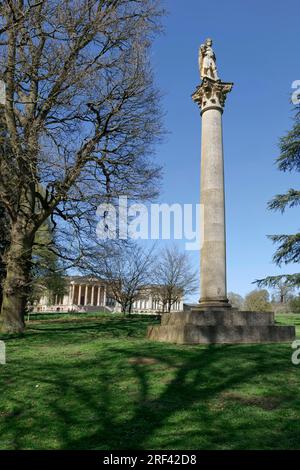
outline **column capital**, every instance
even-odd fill
[[[192,98],[199,106],[201,110],[201,116],[207,109],[219,109],[222,113],[223,111],[227,94],[232,90],[233,84],[232,82],[225,82],[218,80],[212,79],[208,77],[204,77],[201,83],[193,94]]]

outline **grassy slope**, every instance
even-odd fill
[[[259,449],[300,448],[300,366],[291,365],[291,346],[287,344],[271,345],[179,346],[145,341],[146,325],[155,320],[144,317],[123,318],[100,315],[97,319],[74,316],[72,321],[32,321],[24,337],[7,339],[7,366],[0,366],[0,449],[212,449]],[[281,323],[297,323],[300,336],[300,315],[278,317]]]

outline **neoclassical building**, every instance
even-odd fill
[[[66,292],[62,295],[56,295],[54,302],[49,297],[46,291],[39,301],[34,307],[34,311],[51,312],[55,311],[59,312],[82,311],[82,312],[86,311],[99,310],[99,307],[105,308],[109,304],[111,299],[107,299],[107,284],[103,281],[94,277],[78,276],[71,276],[66,279]]]
[[[66,279],[66,292],[60,296],[56,296],[53,303],[49,298],[46,291],[39,301],[34,307],[34,312],[82,312],[97,311],[101,310],[111,312],[121,312],[120,304],[114,300],[110,293],[109,284],[107,281],[98,278],[85,276],[71,276]],[[138,313],[158,313],[162,311],[162,306],[152,293],[150,287],[146,288],[142,290],[140,295],[133,305],[133,312]],[[171,311],[179,311],[183,310],[183,299],[173,305]]]

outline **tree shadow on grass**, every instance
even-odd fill
[[[78,335],[78,341],[85,337],[88,338],[89,332],[93,337],[97,335],[100,339],[103,337],[114,338],[139,337],[144,338],[146,334],[146,330],[150,320],[146,318],[141,319],[125,317],[107,317],[96,319],[85,319],[74,323],[69,320],[54,322],[33,322],[28,324],[25,333],[13,335],[12,334],[6,335],[4,334],[0,335],[0,339],[5,340],[6,343],[17,341],[24,341],[27,343],[40,343],[41,339],[40,335],[44,335],[47,342],[63,343],[65,341],[74,341],[74,335]],[[159,324],[159,319],[154,317],[151,324]]]
[[[214,429],[215,433],[207,444],[210,447],[214,447],[214,442],[222,441],[221,436],[230,433],[235,425],[223,419],[222,412],[219,416],[208,409],[207,403],[224,392],[250,381],[262,373],[267,377],[268,373],[272,374],[272,360],[265,356],[265,350],[257,358],[259,362],[253,361],[249,366],[249,349],[239,349],[229,346],[218,347],[211,346],[199,351],[194,351],[181,365],[177,370],[173,379],[169,382],[158,396],[149,394],[151,378],[151,372],[137,362],[132,368],[139,383],[139,396],[130,419],[119,422],[113,428],[113,433],[103,437],[100,445],[98,432],[68,443],[73,448],[96,448],[100,446],[104,448],[143,449],[150,441],[157,431],[161,430],[167,425],[166,432],[171,431],[172,435],[170,439],[165,439],[165,445],[172,450],[175,437],[181,445],[179,448],[189,447],[190,434],[200,432],[207,433],[206,427]],[[172,418],[179,413],[185,414],[189,418],[183,418],[183,424],[179,418],[175,433],[172,429]],[[227,446],[239,447],[242,439],[236,435],[231,443],[227,441]],[[233,353],[239,351],[238,367],[232,368],[234,358]],[[193,419],[193,411],[194,407],[196,416],[193,425],[189,431],[188,421]],[[237,425],[240,434],[245,432],[242,420]],[[255,423],[256,428],[260,428],[264,434],[266,430],[263,423]],[[242,359],[243,354],[248,365],[244,367]],[[256,439],[256,445],[262,445],[261,436],[260,441]],[[180,424],[187,425],[186,429],[180,428]],[[108,423],[114,423],[111,415]],[[286,397],[291,393],[286,389]],[[105,402],[109,403],[108,395]],[[232,361],[228,363],[228,359]]]
[[[300,404],[296,394],[300,383],[295,378],[295,372],[290,363],[289,352],[285,346],[279,345],[187,347],[135,341],[125,346],[109,346],[91,358],[70,358],[59,363],[38,361],[24,366],[18,377],[18,386],[27,390],[24,396],[18,396],[11,414],[2,417],[10,448],[20,449],[25,448],[95,449],[109,449],[244,448],[285,448],[288,444],[293,448],[300,447],[299,418]],[[242,403],[234,398],[243,389],[259,387],[261,393],[277,396],[277,409],[267,411],[257,402]],[[31,396],[27,385],[41,384],[38,390],[34,388]],[[233,390],[237,391],[227,400],[226,393]]]

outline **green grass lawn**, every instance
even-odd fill
[[[118,316],[94,315],[86,318],[81,315],[64,316],[59,320],[50,315],[43,320],[31,320],[25,335],[20,338],[5,338],[7,349],[7,364],[0,366],[0,449],[264,449],[300,449],[300,366],[291,365],[291,344],[263,345],[185,346],[150,342],[145,339],[146,326],[158,320],[142,316],[129,318]],[[300,315],[281,315],[277,320],[281,323],[298,325],[298,333],[300,337]]]

